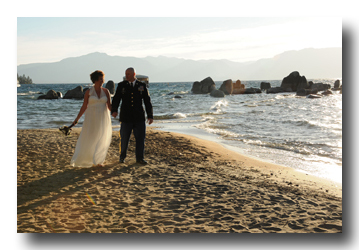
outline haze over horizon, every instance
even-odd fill
[[[298,71],[308,79],[329,78],[342,78],[342,48],[329,48],[317,49],[309,48],[296,51],[287,51],[270,58],[266,58],[250,62],[241,63],[228,60],[192,60],[173,57],[159,56],[156,57],[150,56],[142,58],[137,57],[111,56],[105,53],[99,52],[90,53],[82,56],[66,58],[56,62],[46,63],[42,63],[24,64],[17,67],[19,75],[23,75],[30,76],[34,83],[85,83],[89,82],[89,74],[95,70],[99,69],[104,71],[106,76],[106,81],[111,80],[117,83],[123,79],[125,69],[129,67],[134,67],[138,74],[148,75],[151,82],[180,82],[199,81],[209,76],[215,81],[223,81],[229,79],[238,80],[279,80],[286,76],[293,71]]]

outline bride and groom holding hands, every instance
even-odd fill
[[[111,104],[111,97],[108,90],[102,87],[104,80],[104,72],[97,70],[90,75],[93,87],[86,91],[83,104],[73,124],[76,124],[85,112],[85,117],[82,129],[76,145],[75,152],[71,160],[71,165],[77,167],[82,167],[103,166],[111,141],[112,133],[112,127],[110,113],[116,119],[119,106],[121,102],[119,120],[121,124],[120,133],[120,143],[119,147],[120,157],[119,162],[124,164],[126,156],[129,141],[132,131],[136,141],[136,162],[142,164],[147,164],[144,158],[144,150],[146,127],[145,120],[145,112],[143,108],[144,103],[149,125],[153,122],[153,110],[149,93],[146,84],[136,79],[136,73],[134,68],[129,68],[125,70],[126,79],[118,84],[116,91]]]

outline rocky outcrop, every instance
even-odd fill
[[[202,86],[200,82],[196,81],[197,82],[194,82],[191,90],[193,94],[202,94],[201,90],[202,88]]]
[[[114,94],[115,92],[115,83],[111,80],[110,80],[106,83],[105,88],[109,90],[110,94]]]
[[[232,94],[233,90],[233,83],[231,79],[224,81],[220,87],[219,90],[221,90],[224,94],[228,95]]]
[[[64,97],[62,98],[65,99],[83,99],[84,97],[83,89],[82,86],[77,86],[77,87],[71,90],[67,91]]]
[[[317,83],[313,83],[312,85],[311,83],[310,89],[317,89],[319,91],[324,91],[331,88],[330,84]]]
[[[63,98],[63,94],[61,92],[57,92],[56,91],[58,98]]]
[[[213,92],[211,91],[215,89],[216,89],[215,84],[211,77],[208,77],[199,82],[197,81],[193,83],[192,89],[191,91],[195,94],[205,94]]]
[[[342,89],[342,85],[340,85],[340,80],[336,80],[334,84],[334,88],[332,88],[332,90],[337,91]]]
[[[268,82],[261,82],[260,87],[261,90],[266,90],[271,88],[271,84]]]
[[[220,90],[215,89],[211,91],[210,95],[213,97],[224,97],[225,95],[225,93],[224,92]]]
[[[49,90],[46,95],[41,95],[36,99],[56,99],[60,98],[57,92],[53,90]],[[59,93],[61,94],[60,91]]]
[[[233,84],[233,89],[232,94],[243,94],[245,92],[245,88],[244,84],[242,84],[240,80],[238,80],[234,83]]]
[[[334,83],[334,89],[339,89],[340,85],[340,80],[336,80]]]
[[[304,89],[308,89],[309,87],[308,83],[305,77],[300,75],[299,72],[295,71],[291,73],[286,77],[282,79],[281,88],[283,88],[285,92],[296,92],[297,90]]]

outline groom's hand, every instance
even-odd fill
[[[148,122],[149,125],[153,123],[153,119],[150,118],[149,117]]]
[[[112,116],[115,118],[116,118],[118,114],[119,113],[115,112],[111,114],[113,115]]]

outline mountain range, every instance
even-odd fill
[[[150,82],[189,82],[200,81],[209,76],[215,81],[223,81],[228,79],[237,80],[281,80],[292,72],[297,71],[308,79],[327,78],[342,78],[342,48],[327,48],[319,49],[309,48],[296,51],[288,51],[271,58],[262,59],[251,62],[235,62],[228,60],[193,60],[161,56],[140,58],[133,57],[111,56],[104,53],[96,52],[81,56],[67,58],[57,62],[47,63],[36,63],[17,65],[17,72],[20,76],[24,74],[32,79],[34,83],[42,84],[45,83],[90,83],[90,73],[98,69],[104,71],[105,75],[105,81],[112,80],[116,83],[122,81],[125,70],[129,67],[135,67],[137,74],[148,75]]]

